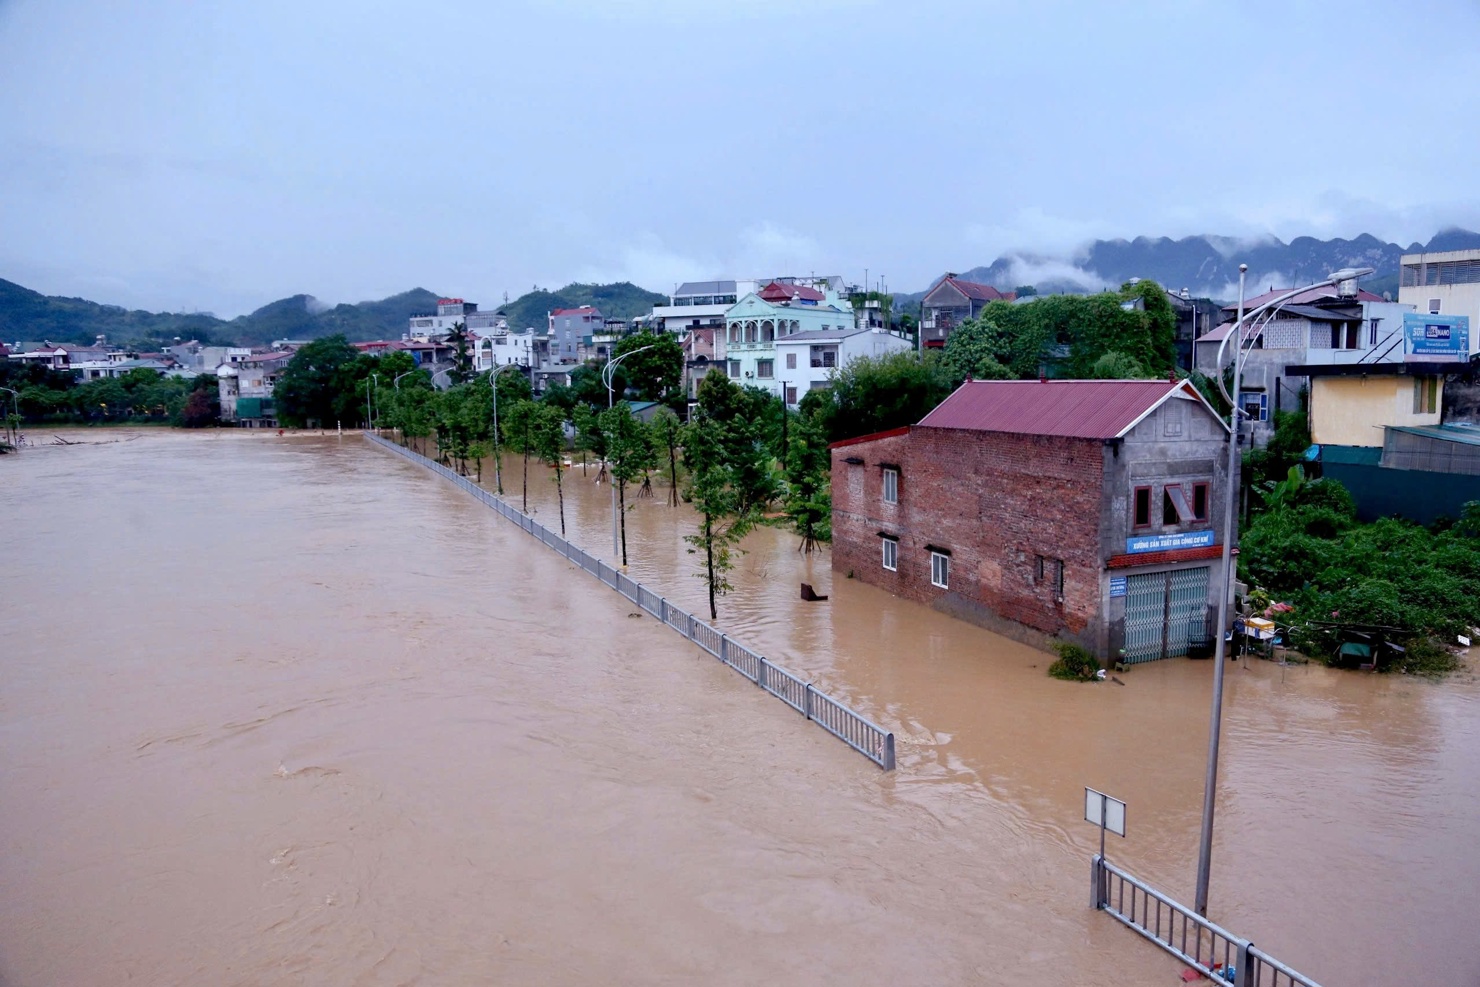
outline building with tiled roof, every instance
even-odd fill
[[[1227,427],[1192,385],[1184,381],[968,381],[916,425],[837,443],[832,447],[833,567],[869,584],[1041,647],[1056,639],[1078,643],[1103,660],[1139,661],[1205,651],[1213,639],[1216,603],[1225,584],[1221,567],[1223,500],[1235,488],[1227,472]]]
[[[922,301],[922,330],[923,345],[927,347],[943,347],[951,331],[969,319],[977,317],[985,306],[994,301],[1011,301],[1017,296],[1012,292],[1003,292],[992,286],[965,280],[949,272],[929,290]]]

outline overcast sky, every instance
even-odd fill
[[[1480,6],[1475,0],[1158,2],[927,0],[424,0],[420,2],[0,0],[0,277],[43,291],[150,309],[209,310],[228,317],[298,291],[332,302],[377,298],[416,286],[492,304],[538,286],[623,278],[665,292],[681,279],[813,272],[886,278],[891,290],[919,290],[941,272],[988,263],[1005,250],[1063,251],[1094,237],[1196,234],[1353,236],[1364,231],[1406,244],[1452,224],[1480,228]]]

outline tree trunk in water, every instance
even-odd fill
[[[710,515],[706,514],[704,524],[704,537],[706,552],[706,562],[708,577],[708,597],[711,620],[717,620],[717,613],[715,597],[715,577],[713,553],[713,539]]]
[[[563,508],[563,498],[562,469],[558,458],[555,467],[560,520],[562,538],[566,538],[566,529]]]
[[[669,447],[670,459],[670,480],[671,486],[669,498],[670,506],[677,507],[679,503],[679,493],[677,487],[676,458],[676,447],[670,443]]]
[[[625,534],[625,481],[618,481],[619,501],[620,529],[621,556],[623,569],[627,566],[627,550]]]
[[[523,484],[522,501],[523,505],[522,509],[523,513],[528,514],[527,501],[528,471],[529,457],[528,446],[526,442],[525,449],[523,471]]]

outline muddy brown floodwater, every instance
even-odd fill
[[[37,448],[0,459],[0,984],[942,984],[1174,984],[1179,965],[1086,904],[1095,833],[1081,818],[1086,783],[1129,802],[1129,838],[1112,842],[1110,857],[1184,901],[1192,897],[1211,664],[1161,661],[1092,687],[1047,679],[1048,656],[831,573],[826,554],[801,558],[785,531],[757,531],[720,611],[721,626],[897,731],[900,769],[886,775],[449,485],[360,437],[81,432],[91,445]],[[1480,982],[1472,925],[1480,878],[1480,687],[1470,673],[1439,683],[1255,663],[1231,666],[1211,900],[1213,918],[1328,985]],[[663,505],[662,489],[628,516],[633,575],[699,611],[703,588],[682,542],[691,515]],[[567,478],[567,522],[578,545],[610,557],[608,495],[576,471]],[[531,473],[531,507],[556,526],[554,488],[541,470]],[[805,605],[796,594],[803,579],[832,599]],[[509,461],[504,485],[517,504],[520,464]]]

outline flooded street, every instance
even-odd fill
[[[1185,902],[1192,900],[1212,663],[1175,660],[1139,666],[1118,684],[1076,685],[1046,678],[1049,656],[832,573],[826,552],[804,559],[785,530],[756,531],[720,605],[719,626],[897,733],[899,770],[885,774],[446,482],[360,439],[162,431],[81,433],[94,446],[44,447],[0,459],[0,515],[6,526],[0,581],[0,985],[145,983],[520,984],[1174,984],[1181,965],[1086,904],[1096,831],[1081,820],[1085,784],[1127,801],[1129,838],[1111,837],[1110,858]],[[1480,684],[1470,672],[1441,683],[1253,663],[1229,666],[1211,917],[1324,984],[1480,983],[1471,914],[1480,882]],[[704,617],[704,585],[681,537],[691,531],[689,509],[666,507],[663,486],[628,515],[631,575]],[[566,475],[566,519],[572,541],[610,560],[609,494],[576,469]],[[530,503],[540,521],[558,530],[554,484],[531,466]],[[519,505],[521,463],[508,457],[504,492]],[[801,603],[801,580],[831,600]]]

